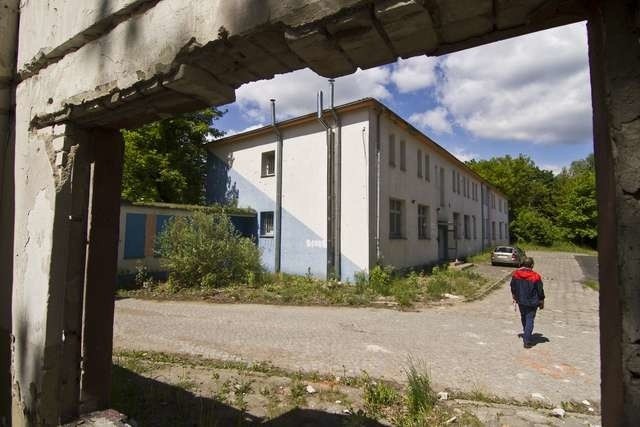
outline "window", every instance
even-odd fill
[[[389,164],[392,168],[396,166],[396,156],[395,139],[395,135],[390,133],[389,138]]]
[[[452,192],[455,193],[456,193],[456,174],[455,170],[452,169],[451,171],[452,175]]]
[[[124,254],[124,259],[132,259],[145,258],[146,227],[147,217],[145,214],[131,213],[127,213],[125,219],[125,231]]]
[[[464,238],[468,240],[471,238],[470,218],[470,216],[468,215],[464,215]]]
[[[464,175],[462,178],[463,191],[462,189],[463,195],[465,197],[467,197],[467,191],[466,178]]]
[[[430,213],[429,206],[422,205],[418,205],[418,239],[430,239]]]
[[[498,199],[498,208],[499,212],[502,212],[502,199]]]
[[[491,206],[494,210],[496,207],[496,202],[495,193],[491,193]]]
[[[275,176],[275,151],[270,151],[262,153],[261,164],[261,176],[264,177]]]
[[[402,171],[406,171],[406,143],[403,139],[400,142],[400,168]]]
[[[502,241],[503,237],[503,230],[504,226],[503,222],[500,222],[499,225],[499,237]]]
[[[461,178],[459,172],[456,172],[457,179],[456,180],[457,190],[457,194],[461,194],[460,186],[461,182]]]
[[[453,231],[455,241],[460,239],[460,214],[454,212],[453,215]]]
[[[260,213],[260,237],[273,237],[274,233],[274,211],[266,211]]]
[[[472,217],[473,239],[476,240],[477,238],[477,228],[476,217],[474,214]]]
[[[422,163],[422,152],[421,150],[417,150],[417,176],[420,178],[422,178],[423,174]]]
[[[492,221],[491,226],[492,226],[491,230],[491,234],[492,240],[496,240],[496,222],[494,221]]]
[[[404,201],[396,199],[390,199],[390,224],[389,231],[391,239],[396,239],[403,238],[403,229],[404,205]]]
[[[424,160],[425,168],[425,177],[427,181],[430,181],[430,156],[427,154],[425,154],[425,162]]]
[[[440,206],[443,207],[445,206],[445,182],[444,184],[445,178],[445,173],[444,168],[441,167],[439,170],[440,172],[439,179],[440,199]]]

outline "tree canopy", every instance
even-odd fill
[[[207,138],[220,136],[224,133],[212,127],[212,122],[222,116],[223,112],[214,108],[211,108],[197,112],[184,114],[175,118],[154,122],[137,129],[122,131],[125,142],[125,155],[123,177],[122,198],[132,201],[148,201],[195,204],[202,204],[204,200],[204,180],[206,173],[206,163],[207,155],[206,148]]]
[[[556,241],[569,241],[573,243],[595,247],[597,240],[597,210],[595,188],[595,170],[593,153],[586,158],[573,162],[570,167],[564,169],[557,177],[550,171],[540,168],[526,155],[497,157],[487,160],[470,160],[467,165],[502,192],[509,200],[509,219],[512,236],[518,239],[544,245],[549,245]]]

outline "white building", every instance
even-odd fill
[[[398,268],[425,265],[468,256],[490,246],[509,242],[508,203],[504,196],[444,149],[375,99],[369,98],[324,111],[320,120],[317,114],[310,114],[212,142],[207,189],[207,201],[232,203],[254,209],[258,216],[258,236],[265,266],[272,270],[323,277],[332,276],[351,281],[355,272],[367,271],[378,262]],[[279,213],[281,211],[281,227],[278,231]]]

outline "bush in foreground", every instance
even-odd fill
[[[255,281],[262,273],[259,248],[248,238],[243,237],[236,231],[227,214],[195,211],[192,216],[176,217],[170,221],[159,237],[159,249],[164,265],[169,272],[169,280],[171,287],[176,289],[193,288],[207,289],[224,287],[234,283],[238,283]]]

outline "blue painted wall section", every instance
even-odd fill
[[[146,224],[146,214],[127,213],[126,217],[124,251],[124,258],[129,259],[144,258],[145,252]]]
[[[316,277],[324,278],[326,274],[326,248],[323,238],[286,210],[286,201],[285,201],[282,214],[282,249],[281,270],[286,273],[304,275],[309,273]],[[228,166],[226,162],[218,158],[214,154],[209,154],[209,173],[206,181],[207,185],[206,192],[208,203],[218,203],[222,200],[227,200],[230,195],[237,200],[240,207],[250,207],[259,213],[266,211],[275,211],[275,195],[269,195],[258,189],[255,185]],[[261,251],[263,264],[269,271],[274,271],[275,247],[275,241],[273,237],[258,237],[258,245]],[[342,259],[343,280],[352,281],[355,273],[363,270],[367,266],[358,266],[343,254]],[[253,217],[255,234],[257,237],[259,228],[257,220]]]

